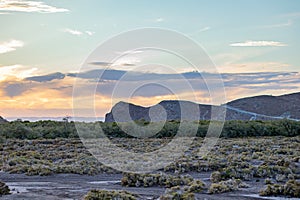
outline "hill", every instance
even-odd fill
[[[8,121],[1,116],[0,117],[0,123],[7,123]]]
[[[244,98],[235,100],[223,105],[218,106],[199,104],[187,101],[183,101],[169,100],[163,101],[153,106],[148,107],[144,107],[124,102],[120,102],[115,105],[110,112],[105,115],[105,122],[115,122],[113,121],[125,122],[133,120],[160,121],[167,119],[168,121],[173,120],[181,120],[181,116],[183,120],[207,120],[211,119],[212,108],[222,108],[220,111],[226,110],[226,120],[270,120],[289,119],[297,121],[300,119],[300,93],[293,93],[280,96],[270,96],[264,95]],[[195,115],[197,109],[199,109],[199,115]],[[129,109],[129,116],[128,112]]]
[[[288,94],[280,96],[266,96],[268,95],[257,96],[240,99],[227,103],[228,106],[239,109],[259,114],[271,116],[278,116],[280,117],[300,119],[300,93],[295,93],[291,94]]]

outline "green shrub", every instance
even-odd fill
[[[103,136],[99,130],[100,126],[105,135],[111,137],[121,137],[132,138],[132,136],[128,135],[120,128],[116,122],[98,122],[90,123],[76,122],[76,127],[74,122],[60,121],[53,121],[47,120],[45,121],[32,122],[24,121],[16,121],[0,124],[0,142],[7,138],[28,139],[32,140],[33,139],[45,138],[49,139],[62,138],[78,138],[77,129],[80,129],[81,136],[85,137],[98,138]],[[287,136],[292,137],[300,135],[300,122],[298,122],[287,120],[280,120],[276,121],[226,121],[220,137],[229,138],[258,136]],[[180,121],[173,120],[166,122],[161,130],[153,137],[157,138],[174,137],[177,133],[180,125]],[[196,136],[201,137],[205,137],[210,123],[210,121],[197,121],[189,123],[198,124],[198,128]],[[147,126],[150,122],[140,121],[135,121],[141,126]],[[151,122],[152,126],[155,127],[159,126],[158,122]],[[123,121],[122,126],[126,127],[131,124],[124,122]],[[186,135],[190,135],[187,125]]]
[[[234,179],[234,178],[226,181],[222,181],[218,183],[212,183],[208,190],[208,193],[212,194],[223,193],[230,192],[236,190],[238,190],[240,188],[245,188],[250,187],[239,179]]]
[[[136,200],[136,198],[133,194],[126,191],[116,191],[98,190],[91,190],[84,198],[84,200],[113,200],[111,199],[120,200]]]
[[[189,193],[198,193],[202,192],[205,188],[205,184],[201,181],[199,180],[196,180],[192,181],[192,182],[188,184],[189,185],[185,187],[184,190]]]
[[[268,186],[260,192],[260,195],[263,196],[281,196],[294,197],[299,198],[300,196],[300,182],[298,182],[295,180],[289,180],[285,185],[273,184],[266,185]]]
[[[186,191],[182,191],[180,187],[178,186],[174,187],[170,187],[172,188],[166,190],[165,193],[166,194],[161,195],[159,199],[162,200],[194,200],[195,198],[195,196],[193,192]]]
[[[194,179],[192,177],[188,175],[182,176],[174,176],[161,173],[159,174],[143,174],[127,173],[123,173],[123,178],[122,176],[121,182],[122,186],[135,187],[146,187],[159,186],[163,186],[169,188],[175,186],[183,185],[187,185],[191,183]]]
[[[220,172],[218,171],[214,172],[213,172],[210,177],[211,182],[213,183],[217,183],[221,181],[222,180],[222,176]]]

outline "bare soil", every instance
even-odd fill
[[[120,181],[122,174],[102,174],[93,176],[70,174],[57,174],[49,176],[27,176],[23,174],[9,174],[1,171],[0,176],[0,180],[4,181],[8,185],[11,190],[12,194],[0,197],[1,200],[11,199],[22,200],[28,199],[33,200],[65,200],[82,199],[87,192],[92,189],[121,190],[125,190],[139,195],[141,199],[158,199],[160,195],[164,193],[165,189],[161,187],[137,188],[122,187]],[[259,180],[259,182],[247,182],[251,187],[249,188],[229,193],[212,195],[204,193],[195,195],[197,199],[218,200],[230,200],[235,199],[239,200],[262,199],[284,199],[286,198],[266,197],[261,197],[257,196],[258,192],[263,186],[263,180]],[[195,178],[201,178],[204,182],[208,182],[209,173],[192,173],[191,175]]]

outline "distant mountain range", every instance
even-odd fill
[[[160,102],[160,103],[150,107],[144,107],[124,102],[120,102],[113,106],[111,112],[107,113],[105,117],[105,122],[115,122],[113,121],[125,122],[133,120],[158,121],[166,120],[180,120],[182,115],[184,120],[211,120],[212,108],[218,109],[219,107],[221,112],[226,110],[226,120],[271,120],[288,119],[298,121],[300,121],[300,92],[298,93],[288,94],[280,96],[274,96],[268,95],[256,96],[238,99],[219,106],[199,104],[187,101],[168,100]],[[199,109],[199,115],[195,116],[195,110]],[[180,107],[184,108],[182,111]],[[129,115],[127,114],[129,108]]]

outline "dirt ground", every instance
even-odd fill
[[[0,197],[1,200],[10,200],[8,199],[24,200],[28,199],[33,200],[67,200],[82,199],[87,192],[92,189],[122,190],[126,190],[139,195],[141,199],[158,199],[160,195],[164,193],[165,189],[160,187],[140,188],[130,188],[121,186],[120,181],[122,174],[102,174],[94,176],[69,174],[59,174],[48,176],[28,176],[21,174],[10,174],[2,172],[0,174],[0,180],[6,182],[13,194]],[[270,197],[260,197],[257,195],[259,190],[263,187],[263,179],[259,182],[246,182],[252,186],[246,189],[224,194],[213,195],[205,194],[197,194],[195,198],[202,200],[230,200],[235,199],[239,200],[262,199],[272,199],[277,200],[286,198]],[[209,174],[205,173],[195,173],[191,175],[195,178],[200,178],[206,182],[208,181]],[[290,197],[289,200],[293,200]]]

